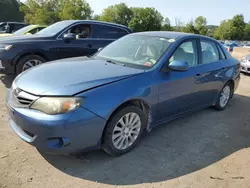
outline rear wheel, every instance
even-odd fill
[[[230,99],[233,95],[233,91],[232,84],[228,82],[229,83],[226,83],[222,89],[215,105],[215,108],[218,110],[224,110],[228,104]]]
[[[113,156],[118,156],[126,153],[130,151],[135,147],[139,140],[145,127],[146,127],[146,118],[142,110],[139,108],[135,106],[129,106],[120,110],[113,115],[107,124],[107,126],[104,133],[102,147],[104,151]]]
[[[46,61],[43,57],[36,55],[28,55],[26,56],[21,58],[18,62],[16,68],[16,73],[17,75],[33,67],[43,63]]]

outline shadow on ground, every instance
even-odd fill
[[[164,181],[185,175],[206,167],[218,161],[243,148],[249,147],[250,127],[250,111],[249,109],[250,99],[244,96],[236,95],[226,110],[221,112],[215,111],[210,108],[201,111],[158,127],[154,129],[147,136],[143,138],[139,146],[129,153],[123,156],[116,158],[111,157],[100,151],[84,154],[79,160],[69,156],[56,156],[43,154],[43,157],[56,168],[72,176],[92,181],[115,185],[131,185],[144,183]]]
[[[10,88],[12,83],[15,78],[15,76],[13,75],[8,75],[0,74],[0,81],[4,84],[6,88]]]

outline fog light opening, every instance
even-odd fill
[[[68,138],[62,137],[56,137],[54,138],[49,138],[48,141],[48,146],[51,148],[59,148],[66,147],[70,145],[70,142]]]

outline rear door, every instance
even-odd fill
[[[126,30],[120,27],[110,26],[112,25],[107,25],[99,23],[95,23],[94,25],[93,23],[93,31],[92,36],[93,40],[94,48],[98,50],[100,48],[102,48],[114,41],[130,33]]]
[[[228,65],[226,57],[221,48],[217,43],[211,40],[201,39],[199,44],[200,48],[200,69],[199,76],[201,81],[203,82],[202,87],[202,99],[204,103],[204,104],[208,104],[211,105],[214,101],[217,96],[218,92],[222,86],[224,82],[225,77],[225,73],[227,70],[229,65]]]

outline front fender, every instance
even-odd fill
[[[108,120],[114,111],[121,105],[125,102],[136,99],[140,99],[144,101],[152,108],[154,108],[154,106],[157,102],[158,88],[151,85],[151,80],[147,79],[153,77],[147,74],[152,74],[148,72],[120,81],[110,84],[79,94],[78,96],[85,98],[83,105],[83,107],[103,118],[106,120]]]

